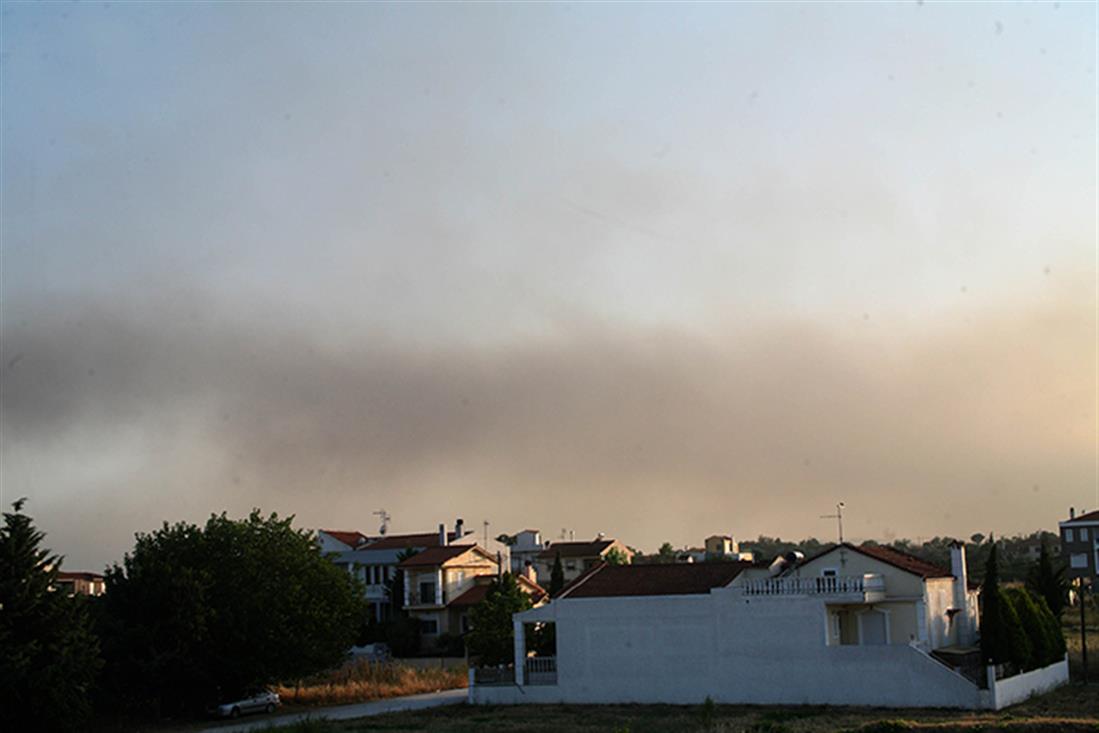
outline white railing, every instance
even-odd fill
[[[529,685],[536,685],[557,684],[557,677],[556,658],[551,656],[544,656],[540,657],[528,657],[525,661],[525,683]]]
[[[784,577],[748,579],[741,587],[745,594],[757,596],[849,594],[884,593],[884,578],[877,574],[867,574],[859,576]]]

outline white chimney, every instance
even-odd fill
[[[1075,509],[1074,507],[1070,507],[1070,520],[1076,519],[1075,518]]]
[[[447,532],[446,528],[444,524],[440,523],[438,526],[438,542],[439,546],[447,546],[448,544]]]
[[[953,608],[958,610],[953,619],[957,629],[957,644],[963,646],[972,643],[972,615],[968,603],[968,587],[965,544],[960,542],[956,541],[951,544],[951,572],[954,578],[953,585]]]

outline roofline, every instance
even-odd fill
[[[925,580],[937,577],[943,578],[948,577],[955,577],[952,572],[940,567],[939,569],[948,573],[947,575],[939,576],[926,576],[898,564],[874,555],[863,550],[859,547],[847,542],[842,542],[809,558],[804,559],[799,565],[804,565],[838,549],[851,549],[866,557],[882,562],[904,572],[908,573]],[[892,551],[907,555],[930,565],[934,564],[903,551],[889,547]]]
[[[597,573],[610,565],[605,562],[599,562],[591,568],[580,575],[564,587],[554,600],[566,598],[574,589],[580,586]]]
[[[1065,527],[1082,526],[1099,525],[1099,518],[1089,519],[1074,518],[1069,520],[1059,521],[1059,527],[1063,528]]]

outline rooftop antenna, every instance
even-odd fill
[[[391,518],[389,514],[386,510],[383,509],[373,512],[373,514],[380,517],[381,521],[381,525],[379,529],[379,535],[386,536],[388,529],[388,524]]]
[[[483,522],[484,540],[483,545],[487,550],[488,546],[488,536],[489,528],[490,524],[488,520],[484,520]]]
[[[836,506],[836,513],[829,515],[821,515],[820,518],[832,518],[837,519],[839,542],[841,545],[844,541],[843,534],[842,515],[842,511],[845,506],[845,502],[839,502]]]

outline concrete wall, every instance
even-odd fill
[[[991,707],[996,710],[1021,702],[1035,695],[1043,693],[1068,683],[1069,679],[1068,659],[1066,654],[1065,659],[1052,665],[997,681],[990,680],[989,689],[991,696]]]
[[[540,610],[542,619],[552,614],[557,625],[557,686],[481,687],[470,694],[477,703],[535,702],[699,704],[709,697],[720,703],[787,704],[841,704],[898,707],[922,706],[966,708],[982,707],[981,693],[974,684],[908,644],[876,646],[827,646],[827,618],[824,599],[807,597],[749,598],[729,588],[704,596],[677,596],[559,600]]]

